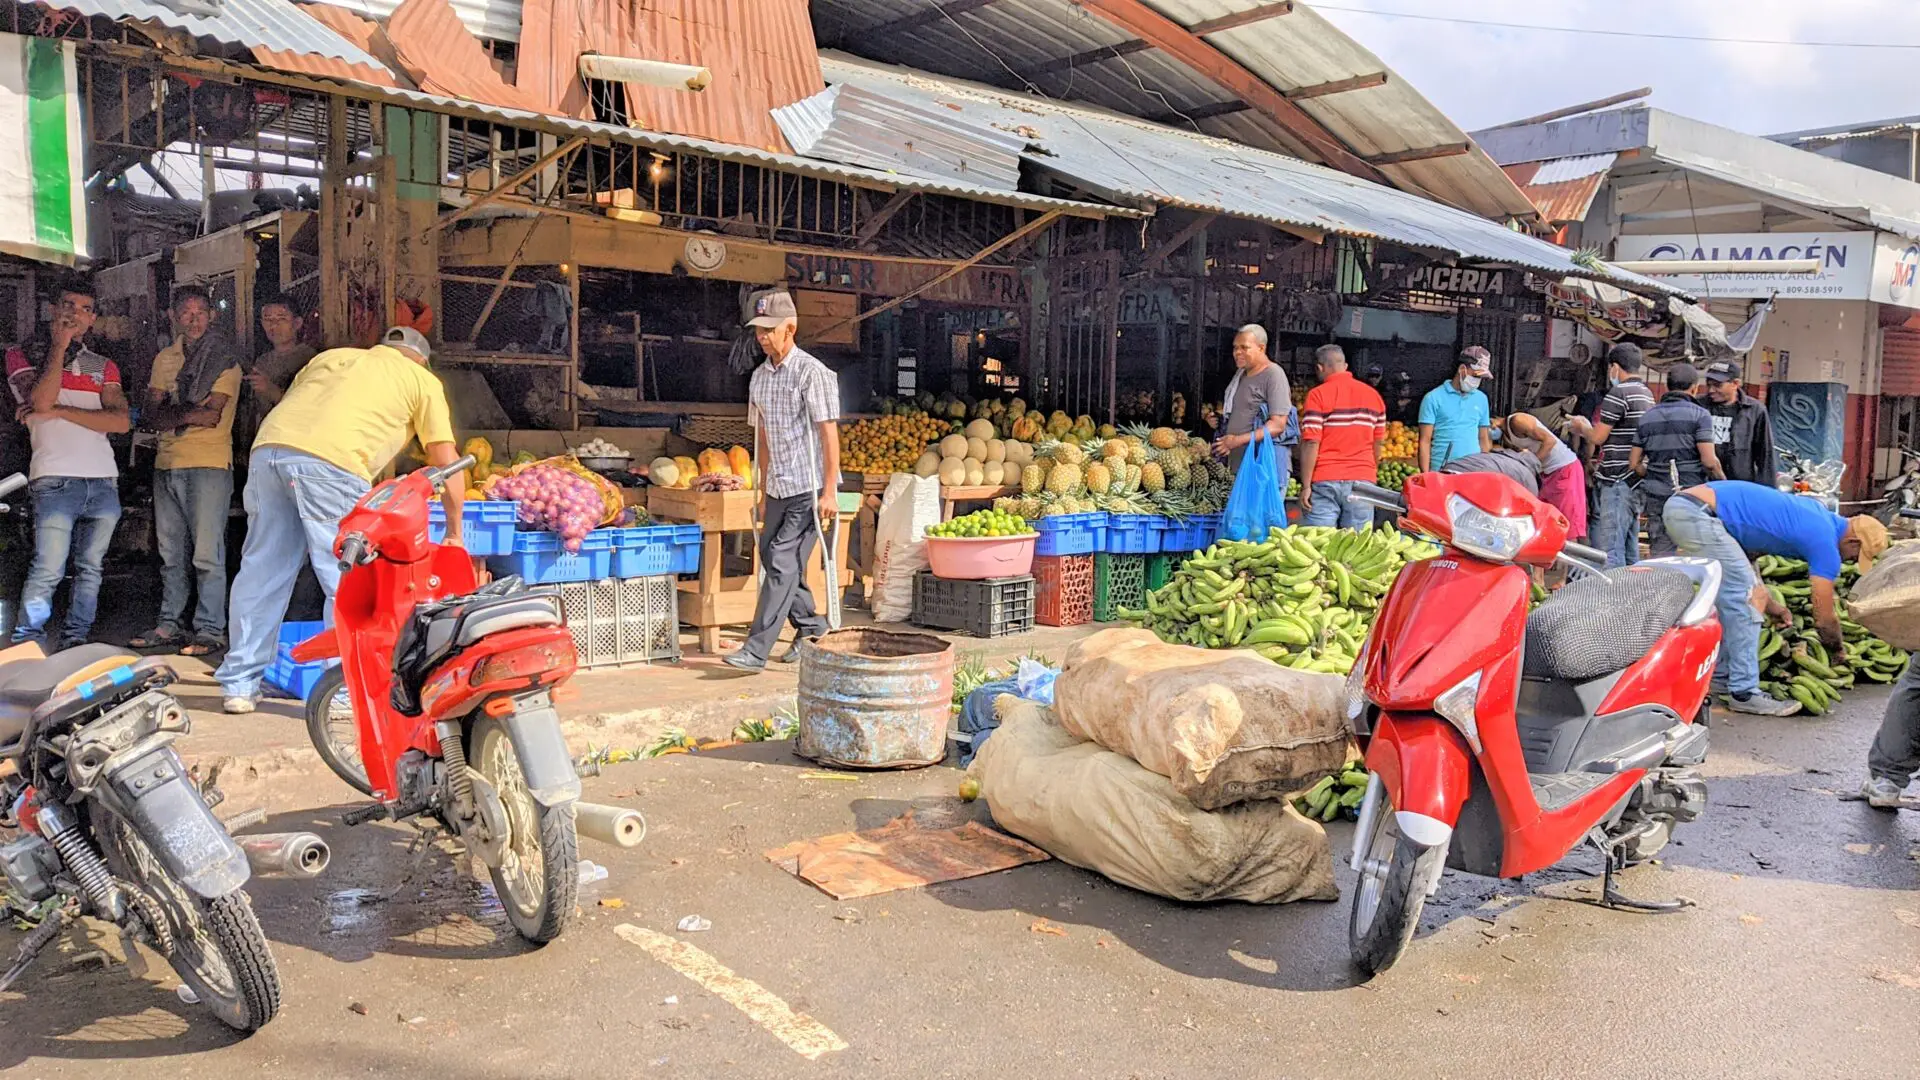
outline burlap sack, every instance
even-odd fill
[[[995,702],[1001,725],[981,748],[969,771],[979,782],[996,824],[1068,863],[1094,871],[1127,886],[1180,901],[1237,900],[1264,903],[1338,899],[1328,839],[1320,825],[1300,815],[1287,802],[1254,802],[1219,811],[1202,811],[1174,791],[1169,781],[1119,754],[1079,740],[1054,723],[1042,706],[1005,694]]]
[[[1055,712],[1060,725],[1072,734],[1122,754],[1172,781],[1173,788],[1201,809],[1214,809],[1252,799],[1279,799],[1338,771],[1347,759],[1349,730],[1344,715],[1344,683],[1341,677],[1286,669],[1246,650],[1209,650],[1164,643],[1148,630],[1120,629],[1098,632],[1071,648],[1055,685]]]
[[[1849,614],[1876,636],[1901,649],[1920,650],[1920,541],[1906,541],[1893,546],[1864,574],[1859,577],[1849,592],[1846,601]]]

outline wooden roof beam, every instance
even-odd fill
[[[1374,166],[1385,166],[1398,165],[1438,158],[1460,156],[1472,152],[1474,145],[1470,142],[1439,145],[1371,156],[1365,159]]]
[[[987,6],[996,0],[945,0],[945,2],[930,4],[927,10],[875,25],[863,27],[850,27],[836,37],[836,42],[843,43],[852,37],[873,38],[879,35],[910,32]]]
[[[1156,12],[1140,0],[1072,0],[1075,5],[1164,52],[1274,122],[1325,163],[1360,178],[1385,184],[1386,178],[1276,89],[1192,31]]]
[[[1292,101],[1306,100],[1385,85],[1389,80],[1388,73],[1380,72],[1296,88],[1284,92],[1284,96]],[[1196,120],[1244,111],[1251,107],[1246,102],[1237,100],[1210,103],[1179,112],[1168,112],[1146,117],[1152,122],[1170,124],[1188,120]]]
[[[1152,48],[1149,42],[1136,38],[1108,46],[1103,46],[1042,63],[1016,72],[1020,79],[1025,80],[1119,58]],[[1201,22],[1188,29],[1188,33],[1199,36],[1233,29],[1291,13],[1293,9],[1293,0],[1282,0],[1282,2],[1254,8]]]

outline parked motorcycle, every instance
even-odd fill
[[[1401,524],[1442,544],[1441,556],[1407,565],[1389,591],[1348,683],[1348,710],[1372,775],[1360,809],[1351,864],[1359,874],[1348,931],[1352,956],[1369,973],[1387,969],[1403,954],[1445,866],[1488,877],[1516,878],[1556,863],[1585,840],[1604,856],[1602,903],[1630,910],[1667,911],[1682,905],[1628,900],[1613,885],[1617,868],[1650,858],[1669,840],[1674,824],[1696,819],[1706,806],[1706,786],[1692,769],[1704,761],[1708,747],[1707,694],[1722,635],[1714,607],[1722,577],[1717,561],[1668,557],[1604,572],[1605,553],[1566,541],[1566,518],[1502,475],[1428,473],[1408,479],[1403,493],[1357,484],[1354,499],[1401,514]],[[1557,562],[1586,571],[1529,614],[1529,570]]]
[[[1776,486],[1779,490],[1814,498],[1833,512],[1839,513],[1841,484],[1846,470],[1845,462],[1838,461],[1814,462],[1789,451],[1779,450],[1780,465],[1776,472]]]
[[[225,1024],[250,1033],[272,1020],[281,1004],[276,962],[243,888],[251,874],[249,858],[211,811],[220,795],[190,778],[171,743],[190,729],[189,717],[166,688],[177,679],[169,664],[108,645],[83,645],[43,658],[0,663],[0,827],[17,829],[19,837],[0,846],[0,862],[10,894],[42,915],[0,978],[0,992],[14,983],[72,919],[87,914],[121,928],[130,966],[142,967],[136,941],[165,957],[191,992]],[[0,482],[0,498],[24,486],[26,477],[16,474]]]
[[[374,487],[341,522],[335,549],[344,573],[335,598],[334,626],[294,647],[297,662],[341,658],[308,695],[308,730],[321,757],[342,779],[378,801],[344,816],[347,823],[425,818],[447,828],[486,865],[511,925],[527,940],[542,944],[560,935],[573,915],[578,886],[576,805],[582,790],[553,708],[552,692],[576,670],[577,656],[556,594],[507,577],[479,589],[468,553],[428,541],[428,513],[432,495],[474,462],[468,456],[444,468],[419,470]]]
[[[1905,446],[1896,446],[1895,450],[1901,455],[1902,465],[1897,473],[1882,484],[1882,500],[1872,515],[1888,526],[1901,526],[1903,532],[1911,531],[1908,522],[1915,515],[1907,515],[1902,512],[1920,508],[1920,454]]]

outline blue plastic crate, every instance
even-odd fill
[[[329,665],[328,661],[297,663],[292,660],[290,646],[282,646],[277,650],[275,660],[270,663],[264,676],[266,682],[282,690],[294,699],[304,702],[308,697]]]
[[[1104,552],[1115,554],[1155,554],[1160,552],[1162,533],[1158,523],[1165,519],[1152,515],[1109,514],[1105,534]]]
[[[323,621],[283,621],[278,636],[277,647],[290,649],[318,633],[327,626]]]
[[[1161,552],[1190,552],[1205,547],[1211,542],[1208,528],[1197,516],[1184,519],[1161,517],[1155,519],[1159,531]]]
[[[547,532],[518,532],[514,534],[511,553],[490,557],[487,566],[495,576],[518,575],[531,585],[596,580],[612,577],[616,530],[600,529],[586,535],[579,553],[567,553],[558,535]]]
[[[1203,530],[1203,538],[1196,549],[1209,547],[1223,536],[1224,522],[1224,513],[1211,513],[1194,515],[1190,520]]]
[[[1090,554],[1100,550],[1104,541],[1109,515],[1102,512],[1059,515],[1039,520],[1033,524],[1039,533],[1035,551],[1037,556],[1057,556]]]
[[[608,530],[615,534],[612,561],[612,576],[623,579],[698,572],[703,530],[697,525],[658,525]]]
[[[466,501],[463,505],[463,540],[467,551],[474,556],[506,555],[512,552],[517,523],[517,502],[490,500],[486,501]],[[429,537],[435,544],[444,541],[446,520],[444,505],[434,501],[429,509]]]

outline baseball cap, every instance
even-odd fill
[[[1490,355],[1485,348],[1478,346],[1471,346],[1462,351],[1462,359],[1467,361],[1471,364],[1470,371],[1474,376],[1485,377],[1491,374],[1490,363]]]
[[[1890,540],[1889,532],[1884,524],[1870,515],[1859,515],[1849,519],[1847,534],[1860,541],[1860,549],[1856,562],[1859,570],[1864,573],[1871,569],[1876,559],[1889,548]]]
[[[1741,369],[1737,364],[1729,361],[1719,361],[1707,366],[1702,373],[1707,382],[1722,383],[1737,381],[1741,378]]]
[[[424,359],[430,359],[432,355],[432,348],[426,337],[419,330],[406,326],[394,326],[386,331],[381,338],[382,344],[407,349],[416,353]]]
[[[752,314],[746,325],[753,327],[773,328],[790,319],[797,321],[797,311],[791,294],[784,289],[758,290],[749,297],[748,306]]]

